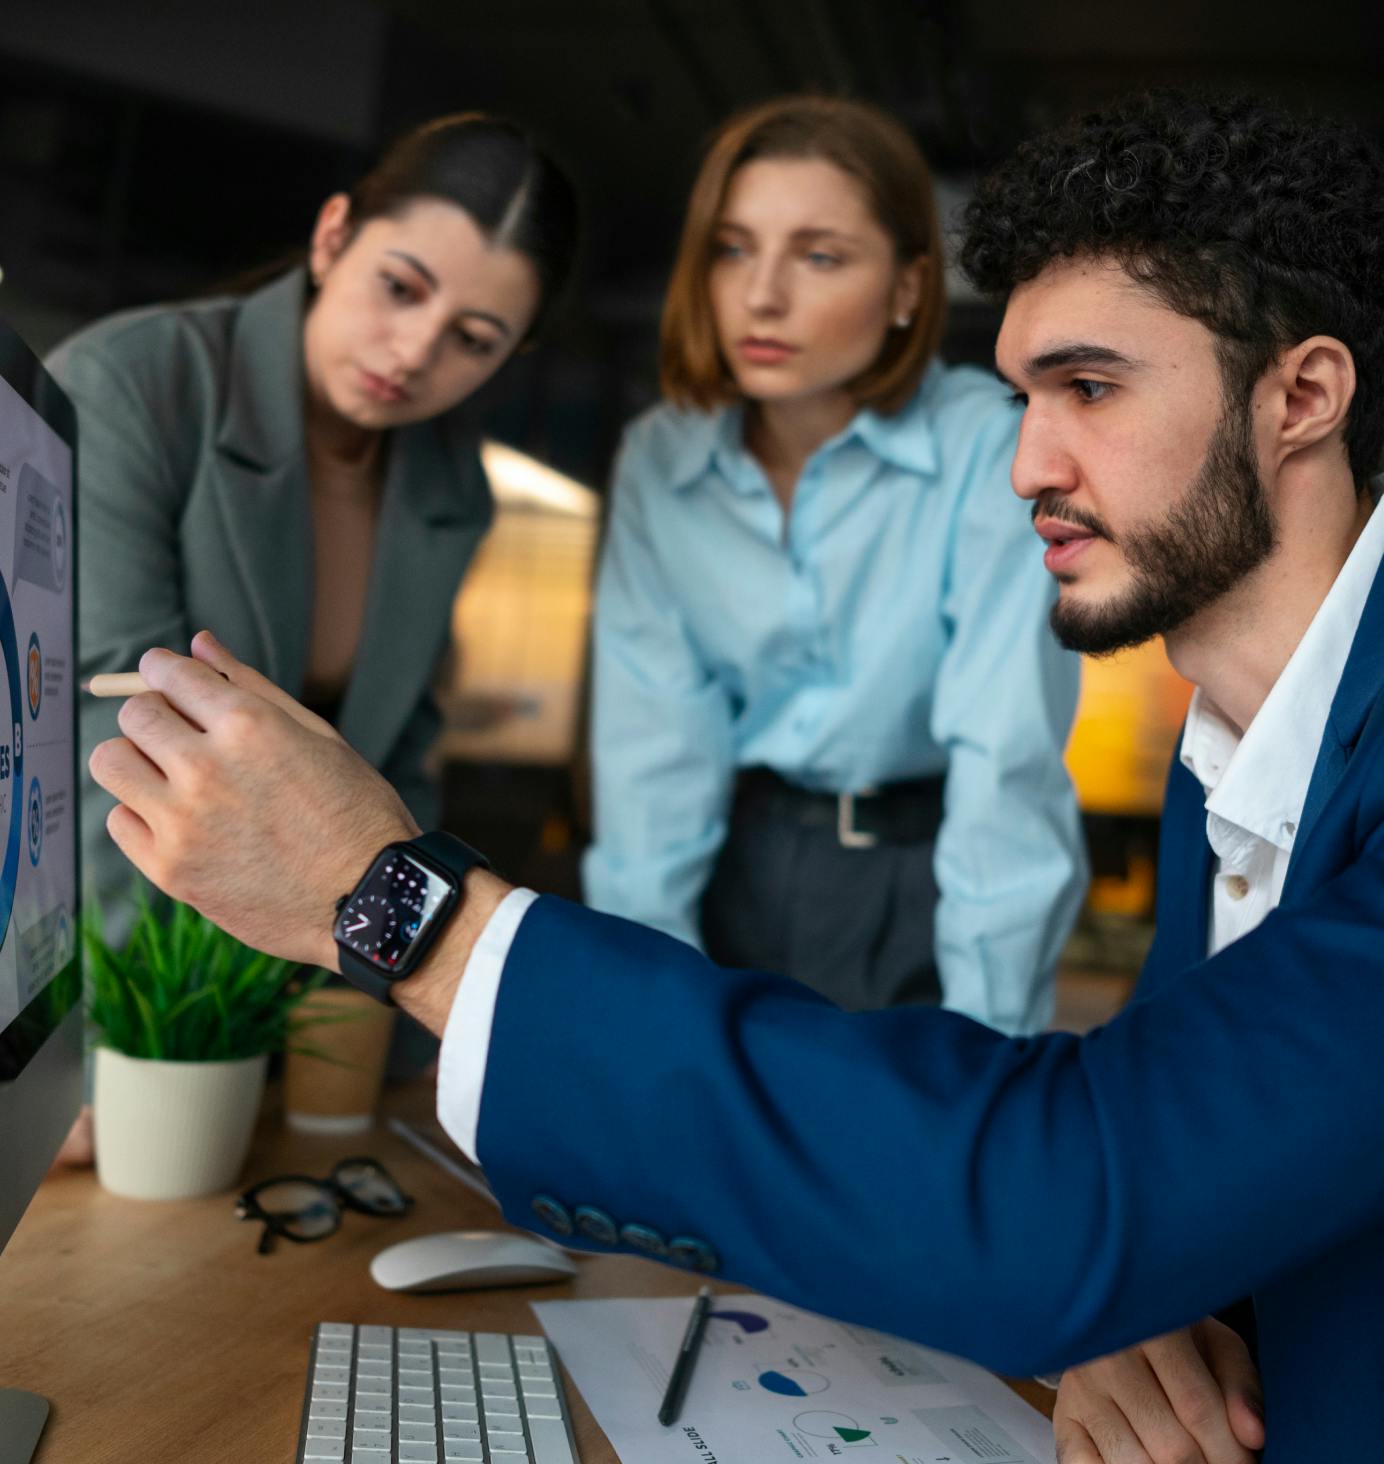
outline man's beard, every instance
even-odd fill
[[[1117,539],[1097,520],[1063,509],[1060,502],[1039,500],[1034,513],[1076,522],[1116,545],[1134,574],[1134,583],[1122,596],[1098,605],[1059,601],[1051,610],[1050,625],[1063,647],[1095,656],[1110,654],[1174,630],[1229,591],[1266,560],[1276,545],[1276,532],[1255,462],[1248,406],[1226,407],[1208,446],[1201,468],[1184,494],[1159,524],[1131,531]]]

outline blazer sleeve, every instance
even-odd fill
[[[975,437],[952,530],[941,607],[948,639],[934,686],[932,736],[948,752],[944,814],[936,845],[935,868],[940,897],[936,917],[936,946],[944,1004],[1012,1035],[1041,1031],[1051,1021],[1056,963],[1086,889],[1087,864],[1075,795],[1062,759],[1079,690],[1079,659],[1059,646],[1047,625],[1055,588],[1042,562],[1028,516],[1009,483],[1019,416],[1004,405]]]
[[[650,456],[628,437],[618,462],[598,584],[594,625],[592,745],[595,840],[583,859],[585,897],[592,906],[641,921],[696,946],[700,943],[699,904],[723,838],[735,760],[728,694],[696,647],[679,605],[669,592],[650,520],[667,485],[652,479]]]
[[[78,424],[78,506],[84,550],[79,557],[78,661],[82,680],[96,673],[134,670],[143,651],[156,644],[185,652],[191,635],[186,618],[177,525],[190,487],[175,468],[168,450],[170,427],[157,421],[155,407],[131,383],[130,373],[97,345],[79,344],[59,351],[47,365],[75,405]],[[104,912],[114,915],[138,877],[105,831],[105,820],[114,800],[91,779],[85,764],[96,743],[118,735],[119,700],[82,697],[79,710],[81,770],[80,826],[85,894]]]
[[[801,1306],[919,1340],[1012,1374],[1054,1371],[1187,1323],[1378,1224],[1384,1216],[1384,1172],[1378,1149],[1384,1094],[1377,1035],[1384,1029],[1384,837],[1378,815],[1369,840],[1346,871],[1093,1034],[1008,1038],[957,1014],[928,1008],[847,1014],[786,979],[718,968],[684,945],[618,920],[543,897],[520,924],[500,985],[481,1105],[477,1151],[508,1216],[533,1227],[536,1198],[597,1207],[617,1220],[702,1239],[717,1254],[720,1274]]]

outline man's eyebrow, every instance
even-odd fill
[[[1031,380],[1054,370],[1076,368],[1114,369],[1136,371],[1145,367],[1145,362],[1108,347],[1086,342],[1075,342],[1056,346],[1026,360],[1022,365],[1023,374]]]
[[[390,249],[386,253],[407,263],[424,278],[431,288],[436,289],[440,288],[438,279],[428,267],[419,259],[406,251]],[[490,312],[468,308],[460,312],[462,316],[481,320],[489,323],[504,335],[509,336],[513,334],[512,328],[506,321]]]

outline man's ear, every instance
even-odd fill
[[[1270,399],[1280,415],[1276,427],[1279,462],[1294,453],[1314,446],[1342,431],[1356,390],[1355,364],[1350,349],[1336,337],[1314,336],[1287,350],[1267,375],[1273,391]]]
[[[349,243],[353,230],[350,217],[350,202],[346,193],[336,193],[326,200],[319,211],[311,238],[308,257],[309,271],[314,284],[320,285],[327,272]]]

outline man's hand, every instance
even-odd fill
[[[1242,1338],[1219,1321],[1209,1317],[1198,1324],[1065,1372],[1058,1390],[1053,1419],[1059,1464],[1250,1464],[1264,1443],[1263,1406],[1258,1377]]]
[[[249,945],[292,960],[338,969],[331,931],[337,898],[353,887],[384,844],[416,835],[418,828],[393,789],[324,722],[235,658],[204,631],[192,640],[192,660],[161,649],[145,653],[138,668],[152,691],[126,700],[118,715],[122,737],[99,744],[89,758],[93,778],[119,801],[106,823],[112,837],[131,862],[160,889],[198,909]]]

